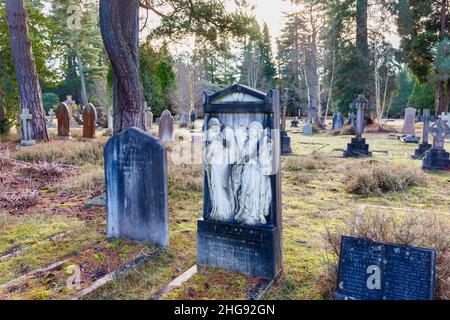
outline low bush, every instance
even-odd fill
[[[426,176],[416,168],[405,166],[399,166],[387,164],[380,164],[367,161],[367,162],[355,167],[346,168],[343,181],[346,192],[366,196],[371,196],[378,195],[389,192],[402,192],[413,186],[421,186],[426,184]]]

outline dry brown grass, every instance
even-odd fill
[[[391,243],[407,246],[428,248],[435,249],[437,253],[436,267],[437,277],[436,299],[442,299],[446,300],[450,299],[450,268],[448,267],[450,262],[450,224],[447,218],[438,214],[414,212],[409,211],[399,214],[388,211],[369,211],[366,209],[353,214],[347,222],[345,226],[337,228],[333,230],[328,229],[324,235],[327,254],[327,260],[324,266],[324,269],[319,278],[320,287],[324,297],[330,299],[335,291],[341,236],[344,235],[363,238],[378,242]]]
[[[304,156],[300,156],[290,157],[284,158],[282,166],[282,170],[287,170],[293,172],[318,170],[322,170],[326,169],[329,165],[329,159],[328,159],[319,153],[313,153],[312,155]]]
[[[80,193],[92,195],[101,193],[105,188],[104,170],[100,165],[95,167],[89,168],[89,170],[82,172],[78,175],[74,175],[67,180],[58,187],[59,190],[69,193]]]
[[[98,139],[96,140],[82,143],[75,141],[53,141],[49,143],[35,145],[22,150],[14,154],[13,157],[18,160],[29,162],[54,162],[64,164],[77,166],[80,165],[98,163],[103,162],[103,146],[107,139]]]
[[[40,195],[38,191],[34,190],[24,190],[20,192],[12,192],[0,193],[0,207],[11,210],[17,211],[21,211],[30,207],[38,203],[40,199]]]
[[[348,167],[345,171],[343,181],[346,191],[350,193],[366,196],[374,196],[389,192],[405,192],[409,187],[426,185],[426,176],[416,168],[412,167],[387,164],[384,164],[368,161],[356,167]]]
[[[185,191],[192,192],[201,192],[203,189],[203,165],[187,164],[179,165],[169,164],[169,177],[168,181],[169,185],[169,192]]]

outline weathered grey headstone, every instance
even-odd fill
[[[162,246],[167,246],[169,241],[168,214],[168,192],[167,159],[166,149],[158,139],[137,128],[130,128],[111,137],[105,146],[104,153],[106,185],[107,219],[107,236],[114,238],[125,238],[140,241],[147,241]]]
[[[403,128],[401,132],[401,134],[411,135],[415,135],[415,127],[416,109],[411,107],[409,107],[405,109],[405,114]]]
[[[50,109],[48,113],[49,119],[47,126],[49,128],[55,128],[56,126],[54,122],[55,113],[53,109]]]
[[[69,120],[69,110],[67,105],[63,102],[58,105],[58,106],[56,110],[57,124],[57,131],[58,131],[56,139],[64,140],[69,139],[69,133],[70,129]]]
[[[32,116],[30,113],[28,108],[23,108],[20,116],[21,124],[22,137],[21,144],[23,146],[29,146],[33,145],[37,142],[36,141],[32,139],[32,129],[31,124]]]
[[[450,126],[447,125],[445,120],[439,119],[438,118],[434,125],[430,127],[428,131],[433,137],[433,144],[431,149],[426,152],[423,161],[422,165],[422,169],[431,171],[434,170],[450,170],[450,160],[449,153],[444,148],[446,134],[450,134]]]
[[[152,129],[153,123],[153,113],[148,109],[144,111],[145,113],[145,125],[146,131],[150,133]]]
[[[303,135],[306,136],[312,136],[313,134],[313,127],[312,123],[308,122],[303,125]]]
[[[197,264],[234,270],[247,274],[267,278],[275,278],[282,270],[282,251],[281,182],[279,169],[280,161],[280,111],[278,91],[272,90],[267,94],[245,86],[235,85],[213,94],[204,93],[205,131],[205,153],[204,164],[205,170],[203,204],[203,220],[198,220],[197,245]]]
[[[341,241],[341,245],[336,295],[334,299],[344,300],[433,300],[435,292],[436,260],[436,252],[430,249],[418,248],[376,242],[365,239],[343,236]]]
[[[76,103],[72,98],[71,94],[66,97],[66,101],[64,101],[68,109],[69,115],[69,127],[75,127],[77,126],[77,122],[75,120],[73,116],[73,109]]]
[[[96,122],[97,116],[96,109],[90,102],[89,105],[83,108],[83,138],[86,139],[91,139],[95,138],[96,126]]]
[[[108,129],[111,130],[113,130],[113,118],[112,113],[111,111],[112,107],[110,107],[107,112]]]
[[[189,123],[189,116],[187,114],[183,113],[181,115],[180,113],[179,126],[181,128],[187,128]]]
[[[159,123],[159,139],[164,143],[170,143],[174,141],[174,134],[173,136],[174,131],[173,126],[174,128],[174,119],[171,115],[170,111],[168,110],[164,110],[161,115]]]
[[[339,112],[336,112],[333,116],[332,123],[332,130],[337,130],[341,129],[344,125],[344,119],[343,115]]]

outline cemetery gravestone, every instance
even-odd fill
[[[291,128],[297,128],[299,123],[299,121],[297,117],[292,120],[291,121]]]
[[[338,112],[333,115],[332,124],[332,130],[337,130],[341,129],[344,125],[344,119],[343,115],[339,112]]]
[[[65,140],[69,139],[69,110],[67,106],[63,101],[62,103],[60,103],[56,110],[57,124],[57,131],[58,131],[56,139]]]
[[[55,113],[53,109],[50,109],[48,113],[49,117],[49,120],[47,126],[49,128],[54,128],[56,127],[54,123],[54,119]]]
[[[429,134],[428,129],[429,131],[430,117],[430,109],[424,109],[423,112],[423,124],[422,143],[418,145],[420,146],[415,150],[415,154],[411,156],[414,159],[422,159],[424,156],[426,151],[430,149],[433,145],[429,144],[429,140],[428,138]]]
[[[205,164],[203,204],[203,220],[198,220],[197,243],[197,261],[199,265],[218,267],[237,271],[255,276],[274,279],[282,270],[281,182],[279,169],[280,159],[280,112],[278,91],[272,90],[267,94],[245,86],[235,85],[214,94],[204,94],[205,129]]]
[[[86,139],[91,139],[95,138],[96,125],[96,121],[97,117],[96,109],[91,103],[83,109],[83,138]]]
[[[170,143],[174,141],[173,128],[174,123],[174,119],[171,115],[170,111],[168,110],[164,110],[161,115],[159,122],[159,139],[164,143]]]
[[[68,108],[69,116],[69,127],[76,127],[77,125],[77,123],[73,117],[73,108],[75,104],[75,101],[73,100],[71,95],[69,95],[66,97],[66,101],[64,102]]]
[[[450,128],[443,119],[438,119],[433,126],[428,129],[429,133],[431,133],[433,137],[433,145],[430,150],[426,151],[425,156],[422,163],[422,169],[431,171],[436,170],[446,170],[450,169],[450,163],[449,152],[445,151],[444,147],[446,134],[450,134]]]
[[[149,109],[145,110],[145,127],[147,132],[150,133],[151,133],[152,128],[153,124],[153,114]]]
[[[32,129],[31,124],[32,116],[30,113],[28,108],[24,108],[20,116],[21,126],[22,135],[21,146],[29,146],[33,145],[37,142],[36,141],[32,139]]]
[[[411,107],[409,107],[405,109],[405,114],[403,128],[401,132],[401,134],[411,135],[415,136],[415,125],[416,113],[416,109]]]
[[[313,127],[312,123],[308,122],[303,125],[303,135],[308,136],[312,136],[313,134]]]
[[[181,128],[187,128],[189,123],[189,118],[187,114],[183,113],[180,115],[179,126]]]
[[[113,115],[112,117],[111,111],[112,107],[110,107],[107,112],[108,125],[108,129],[111,130],[113,130]]]
[[[193,110],[191,110],[190,115],[190,119],[191,123],[195,123],[197,117],[195,111]]]
[[[434,298],[435,290],[436,254],[435,250],[381,243],[359,238],[342,236],[335,300],[430,300]]]
[[[281,155],[288,155],[292,154],[292,149],[290,143],[291,143],[291,139],[288,135],[287,131],[286,130],[286,120],[287,102],[285,97],[283,100],[283,106],[281,109],[281,116],[280,131]]]
[[[344,157],[370,157],[373,155],[369,150],[369,145],[365,143],[367,141],[362,136],[364,129],[365,120],[363,111],[368,102],[363,95],[359,95],[356,100],[352,103],[356,106],[357,110],[355,132],[355,138],[352,138],[351,143],[347,144],[347,150],[344,151]]]
[[[168,216],[168,192],[167,159],[166,149],[158,139],[137,128],[130,128],[111,137],[104,148],[107,214],[107,236],[111,238],[125,238],[138,241],[147,241],[163,247],[168,245],[169,239]]]

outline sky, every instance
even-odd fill
[[[276,39],[280,36],[285,20],[285,13],[302,10],[302,6],[292,4],[290,0],[248,0],[249,4],[256,6],[253,12],[258,22],[262,26],[263,22],[268,25],[270,34],[272,39],[272,46],[274,51],[276,51]],[[192,38],[188,37],[184,44],[172,44],[170,47],[171,52],[175,55],[191,51],[194,43]],[[395,48],[398,48],[400,40],[396,30],[385,31],[385,33],[388,39]],[[373,28],[377,29],[377,19],[386,19],[376,12],[376,8],[372,8],[374,11],[369,14],[369,25]],[[148,23],[147,32],[151,28],[159,24],[159,17],[154,14],[150,13],[148,17],[147,25]],[[146,14],[146,10],[141,10],[141,17],[145,18]],[[233,9],[234,5],[233,1],[229,1],[229,8]],[[141,35],[141,39],[145,38],[146,30]]]

